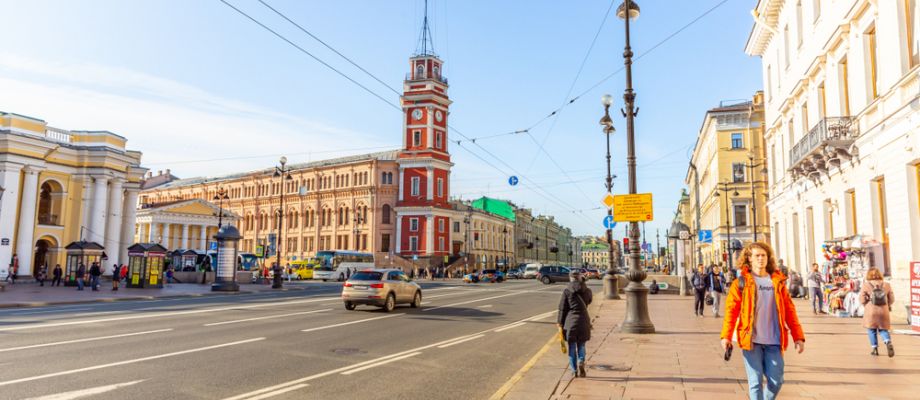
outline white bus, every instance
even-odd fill
[[[345,251],[331,250],[317,252],[316,257],[320,262],[320,266],[313,269],[313,279],[326,281],[330,280],[345,281],[347,277],[361,270],[370,269],[374,269],[374,259],[373,254],[351,251]]]

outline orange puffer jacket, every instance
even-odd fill
[[[742,349],[750,351],[753,345],[754,311],[756,303],[756,283],[748,265],[741,268],[741,277],[734,280],[727,294],[725,315],[720,338],[731,340],[733,331],[737,326],[738,341]],[[794,305],[785,284],[786,278],[780,271],[775,271],[771,277],[773,281],[780,329],[781,348],[784,352],[789,345],[788,337],[790,333],[794,341],[805,341],[804,333],[798,319]],[[739,282],[743,279],[745,281],[743,292],[739,286]]]

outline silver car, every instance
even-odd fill
[[[388,312],[392,311],[397,304],[409,304],[414,308],[421,307],[422,297],[421,287],[416,283],[410,280],[402,271],[394,269],[375,269],[357,272],[348,279],[343,286],[342,297],[346,310],[354,310],[358,304],[366,304],[381,307]]]

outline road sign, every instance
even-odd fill
[[[612,208],[614,205],[614,196],[609,193],[602,199],[602,203],[608,208]]]
[[[517,185],[519,181],[518,177],[514,176],[510,176],[508,180],[509,185],[514,186],[516,186]]]
[[[651,193],[642,193],[644,194],[614,195],[614,220],[618,222],[632,222],[653,221],[653,202]]]
[[[216,241],[213,241],[209,242],[209,250],[216,251],[217,251],[218,247],[218,243]]]
[[[699,230],[698,233],[698,242],[701,243],[712,243],[712,230]]]
[[[614,221],[613,217],[608,215],[607,217],[606,215],[603,221],[603,224],[606,229],[613,229],[615,228],[617,223]]]
[[[418,259],[418,255],[413,255],[413,261],[417,261]]]
[[[690,236],[690,235],[689,231],[680,231],[679,234],[678,238],[681,240],[689,240]]]
[[[255,248],[255,253],[256,257],[261,258],[264,256],[264,246],[261,245],[257,245]]]

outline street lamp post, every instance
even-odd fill
[[[748,153],[748,162],[744,165],[750,169],[751,196],[752,208],[753,241],[757,242],[757,218],[756,195],[755,183],[766,183],[763,181],[758,181],[754,179],[755,173],[754,174],[755,168],[764,166],[760,171],[760,175],[766,176],[768,172],[764,163],[754,163],[754,153]],[[735,176],[742,179],[743,179],[743,173]]]
[[[620,299],[618,292],[619,290],[618,278],[616,274],[612,226],[606,230],[608,246],[608,263],[607,270],[603,279],[604,294],[606,299]],[[604,116],[600,121],[605,135],[607,148],[606,157],[607,170],[606,183],[606,187],[608,195],[612,194],[613,179],[616,177],[611,172],[610,138],[615,131],[612,120],[609,115],[609,109],[613,102],[613,97],[606,93],[602,98],[602,103],[604,107]],[[608,217],[612,220],[612,208],[608,208]]]
[[[230,200],[225,189],[221,187],[218,187],[217,193],[212,199],[219,202],[219,216],[218,229],[222,228],[222,218],[223,214],[222,209],[222,200]]]
[[[727,248],[728,254],[727,258],[729,270],[731,270],[733,266],[732,254],[733,246],[732,248],[730,210],[728,206],[728,191],[734,190],[728,186],[731,184],[727,182],[718,182],[716,190],[717,190],[714,194],[715,197],[721,197],[719,191],[725,192],[725,195],[723,199],[726,217],[727,241]],[[735,189],[732,195],[737,196],[740,194]]]
[[[506,272],[508,270],[507,261],[508,261],[507,252],[507,235],[508,231],[506,226],[504,226],[502,232],[503,233],[502,240],[502,251],[504,260],[503,261],[503,268]]]
[[[625,289],[627,301],[626,317],[622,326],[622,331],[628,333],[655,333],[655,328],[649,317],[648,306],[648,289],[642,283],[647,276],[646,272],[639,268],[639,227],[637,221],[629,222],[630,230],[629,259],[630,263],[629,270],[626,275],[630,282]],[[623,55],[625,68],[626,84],[624,95],[625,110],[622,111],[626,118],[627,138],[627,161],[629,181],[629,194],[637,194],[635,141],[634,134],[634,119],[636,114],[635,101],[636,96],[632,86],[632,72],[631,68],[633,53],[630,46],[630,20],[638,17],[640,12],[639,6],[633,0],[626,0],[618,7],[617,15],[625,21],[625,45]]]
[[[282,268],[280,264],[283,235],[284,204],[285,182],[293,179],[290,175],[290,168],[286,168],[287,158],[283,155],[279,160],[280,166],[275,167],[274,177],[279,177],[281,182],[279,192],[280,206],[278,214],[278,231],[276,247],[276,264],[273,269],[274,273],[272,287],[274,289],[281,289],[283,286],[283,280],[281,274]]]

